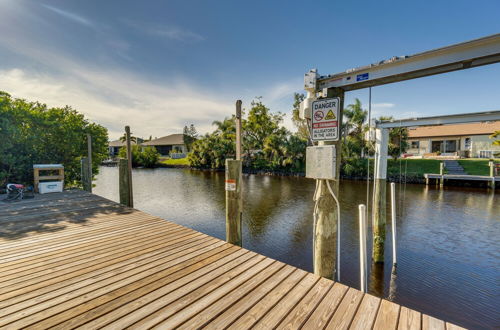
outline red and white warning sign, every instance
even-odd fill
[[[339,141],[339,130],[338,126],[339,108],[340,98],[330,98],[328,99],[323,99],[312,102],[312,139],[315,141]]]
[[[225,182],[225,190],[228,191],[236,191],[236,180],[232,179],[226,179]]]

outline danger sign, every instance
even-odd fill
[[[339,106],[340,98],[331,98],[329,99],[323,99],[312,102],[312,139],[315,141],[339,141],[338,126]]]

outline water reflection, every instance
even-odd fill
[[[500,304],[500,283],[499,279],[500,259],[500,196],[481,189],[445,186],[444,190],[432,185],[397,185],[398,211],[397,229],[398,235],[398,261],[397,274],[393,272],[390,228],[392,219],[387,218],[387,226],[385,264],[372,266],[369,275],[369,292],[443,319],[468,327],[493,327],[500,324],[497,308]],[[314,181],[307,179],[244,175],[244,187],[243,244],[246,248],[307,270],[312,271],[312,222]],[[135,206],[142,210],[222,239],[225,235],[224,173],[194,171],[178,169],[133,170]],[[366,204],[366,182],[343,181],[340,187],[339,200],[341,204],[341,266],[343,283],[359,288],[358,204]],[[117,168],[102,168],[96,182],[94,193],[118,201],[118,185]],[[371,248],[369,243],[367,254],[371,257]]]

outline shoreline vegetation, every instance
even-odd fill
[[[424,173],[438,174],[441,161],[433,159],[389,159],[388,164],[387,181],[392,182],[397,182],[416,183],[420,184],[425,183]],[[477,175],[488,176],[489,172],[488,159],[462,159],[458,161],[470,175]],[[341,171],[341,179],[354,180],[367,180],[366,159],[364,166],[349,164],[349,161],[343,164]],[[163,168],[181,168],[202,171],[207,171],[224,172],[224,167],[215,169],[192,167],[186,157],[181,159],[169,159],[163,160],[158,163],[158,167]],[[306,172],[301,172],[279,171],[263,169],[254,169],[246,167],[243,170],[243,174],[248,174],[278,176],[304,177]],[[355,166],[362,169],[354,173],[346,174],[345,171],[346,164],[349,166]],[[370,159],[370,176],[373,176],[373,159]],[[499,158],[494,160],[500,162]]]
[[[13,98],[7,93],[0,91],[0,155],[0,187],[11,182],[33,185],[33,164],[62,163],[65,168],[65,187],[81,187],[81,158],[87,156],[87,134],[92,135],[92,171],[94,176],[98,173],[99,167],[108,157],[108,133],[106,128],[90,121],[71,107],[48,107],[44,104]],[[304,176],[306,147],[310,145],[308,123],[299,118],[299,106],[305,95],[295,93],[291,119],[297,131],[292,132],[283,126],[284,114],[273,112],[264,105],[261,98],[257,98],[250,104],[250,108],[242,110],[242,158],[244,174],[253,174],[287,176]],[[214,122],[215,130],[199,137],[194,126],[184,127],[184,142],[189,151],[187,158],[175,159],[163,159],[154,147],[139,148],[136,144],[132,148],[133,167],[186,167],[198,170],[217,171],[224,170],[225,159],[234,158],[236,136],[235,115]],[[342,146],[341,179],[366,180],[367,173],[373,174],[373,162],[374,146],[372,141],[367,140],[369,130],[367,119],[368,112],[364,109],[357,98],[354,103],[346,106],[344,110],[344,120],[341,124]],[[389,155],[387,176],[389,181],[424,183],[424,173],[439,173],[439,160],[397,158],[405,153],[408,147],[408,128],[393,128],[389,134]],[[467,173],[473,175],[489,175],[488,160],[465,160],[458,160]],[[119,153],[119,157],[127,157],[123,147]],[[380,117],[381,121],[392,118]],[[491,143],[500,143],[499,139]]]

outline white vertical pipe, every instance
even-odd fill
[[[395,183],[391,183],[391,209],[392,229],[392,240],[393,260],[393,264],[396,265],[397,263],[396,241],[396,195],[395,191],[396,191]]]
[[[359,231],[360,253],[360,283],[361,291],[366,293],[367,289],[367,266],[366,257],[367,253],[366,248],[366,234],[367,230],[366,213],[366,206],[360,203],[359,208]]]

